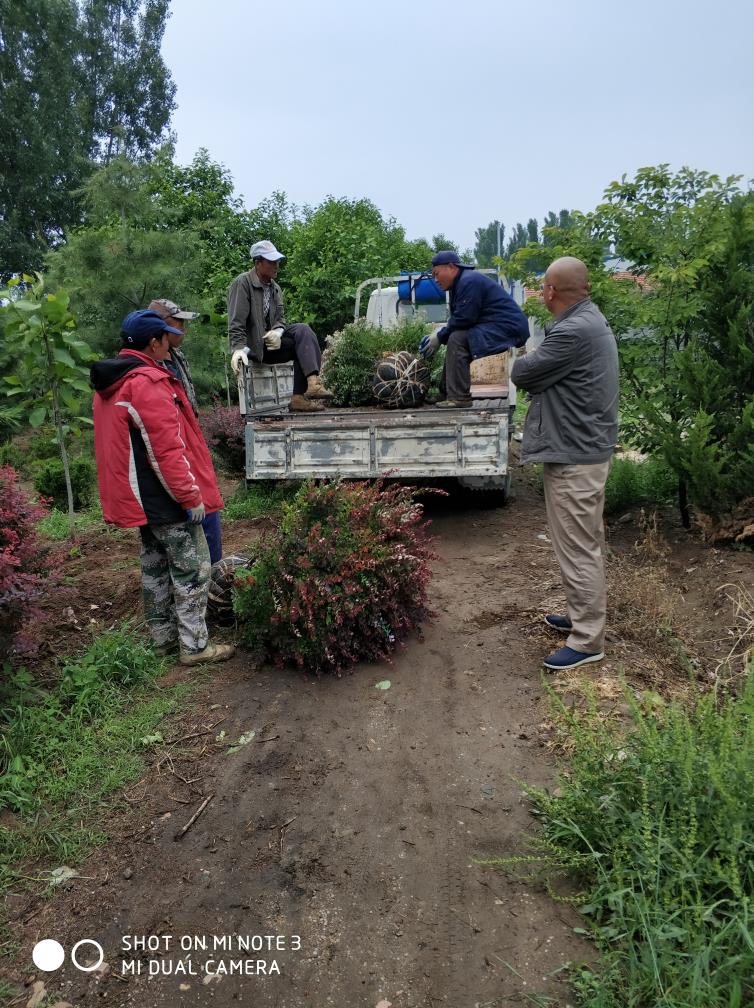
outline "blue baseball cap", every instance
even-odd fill
[[[462,263],[456,251],[444,250],[435,254],[432,260],[432,267],[451,264],[463,269],[474,269],[473,265]]]
[[[147,347],[152,338],[160,338],[162,333],[166,332],[183,335],[179,329],[169,326],[165,320],[155,311],[147,309],[142,309],[130,313],[123,321],[121,325],[121,339],[125,347],[133,348],[142,350]]]

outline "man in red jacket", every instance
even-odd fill
[[[234,653],[234,646],[209,643],[206,625],[206,611],[210,577],[209,551],[201,523],[205,515],[223,507],[208,449],[182,386],[161,363],[169,357],[168,333],[176,331],[154,311],[142,310],[128,314],[122,325],[123,348],[116,359],[95,362],[90,371],[95,394],[93,406],[96,459],[104,520],[123,528],[139,527],[141,538],[141,567],[145,614],[156,652],[163,655],[179,649],[181,663],[188,665],[225,660]]]

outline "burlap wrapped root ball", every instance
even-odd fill
[[[379,403],[388,408],[419,407],[424,401],[430,382],[430,373],[429,368],[424,360],[407,351],[385,354],[377,364],[373,381],[373,393]]]

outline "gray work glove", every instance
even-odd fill
[[[231,359],[231,366],[235,374],[238,374],[241,363],[248,367],[249,361],[248,355],[250,351],[248,347],[244,347],[233,352]]]
[[[187,510],[188,520],[191,524],[201,524],[205,517],[205,505],[201,501],[198,505]]]
[[[266,349],[270,351],[275,351],[280,349],[283,329],[279,328],[274,328],[265,333],[263,340]]]
[[[419,345],[419,354],[427,360],[432,358],[439,348],[439,338],[436,332],[430,334],[423,337]]]

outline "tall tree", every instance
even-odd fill
[[[68,229],[81,220],[80,188],[99,160],[110,161],[116,152],[127,152],[138,159],[148,157],[168,126],[175,90],[159,51],[169,0],[82,0],[80,10],[75,0],[30,0],[21,4],[10,0],[0,0],[0,102],[3,110],[0,137],[0,278],[34,270],[41,265],[45,252],[59,244]]]
[[[134,159],[146,157],[162,141],[174,107],[175,87],[160,52],[170,0],[81,0],[81,24],[80,62],[83,72],[83,93],[84,115],[90,142],[89,156],[106,164],[115,156],[122,155]]]
[[[370,277],[396,274],[401,270],[422,270],[428,267],[433,249],[424,241],[408,242],[403,229],[391,218],[385,220],[373,203],[365,199],[353,201],[329,198],[315,209],[305,208],[302,218],[293,224],[290,235],[291,247],[281,275],[281,282],[286,293],[287,318],[310,322],[322,337],[340,328],[353,317],[355,289],[360,282]]]
[[[170,208],[164,208],[155,190],[155,177],[150,165],[136,165],[121,157],[95,172],[84,188],[87,224],[73,231],[64,245],[48,257],[49,277],[51,285],[65,287],[69,293],[80,331],[94,349],[107,352],[116,345],[119,323],[128,312],[145,307],[152,298],[167,297],[178,302],[198,296],[201,289],[204,265],[201,240],[195,231],[177,222],[170,227]]]
[[[0,132],[0,278],[39,267],[45,250],[59,242],[64,231],[79,218],[79,210],[71,195],[88,174],[87,143],[77,104],[79,77],[74,58],[78,45],[77,9],[74,0],[30,0],[21,4],[12,0],[0,0]]]
[[[479,268],[489,268],[493,266],[494,257],[502,255],[505,250],[505,226],[496,219],[483,228],[476,229],[475,236],[474,259]]]

